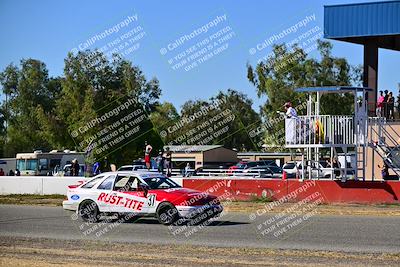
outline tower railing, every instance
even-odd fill
[[[351,146],[355,144],[354,120],[354,116],[344,115],[312,115],[310,116],[300,116],[297,118],[287,118],[285,121],[285,136],[286,146],[293,146],[291,147],[300,146],[312,145],[341,146]]]

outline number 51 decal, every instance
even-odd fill
[[[147,202],[149,207],[151,207],[155,205],[156,195],[154,194],[149,194],[148,196],[148,200]]]

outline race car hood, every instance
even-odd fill
[[[204,205],[211,201],[216,201],[217,197],[207,194],[209,193],[201,192],[196,190],[184,188],[170,188],[172,189],[167,189],[149,190],[148,194],[155,194],[157,201],[166,201],[170,202],[175,205],[182,206],[200,205]]]

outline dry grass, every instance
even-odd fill
[[[356,266],[362,265],[397,266],[400,259],[400,254],[376,253],[353,253],[299,250],[288,250],[245,248],[228,248],[178,245],[174,244],[168,245],[114,243],[94,241],[69,241],[45,239],[7,238],[1,237],[0,242],[0,266],[131,266],[274,266],[278,265],[301,266],[343,266],[347,265]]]
[[[56,195],[58,194],[50,195],[42,195],[20,194],[13,194],[11,195],[0,195],[0,204],[5,204],[26,205],[32,205],[53,206],[62,206],[62,202],[65,198],[65,196],[63,195]]]
[[[357,215],[362,216],[362,215],[385,216],[400,216],[400,205],[396,204],[391,205],[385,204],[374,205],[356,204],[341,204],[337,203],[339,204],[319,205],[315,207],[317,214],[324,215]],[[261,209],[264,209],[270,203],[250,202],[230,202],[225,205],[225,211],[236,212],[254,212]],[[288,209],[294,205],[294,203],[284,203],[274,208],[270,211],[278,213],[282,212]]]

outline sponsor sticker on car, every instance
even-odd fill
[[[141,211],[144,204],[144,202],[132,199],[128,197],[118,196],[115,194],[113,194],[101,193],[98,198],[97,200],[100,202],[108,203],[109,204],[123,207],[132,209],[136,211]]]

